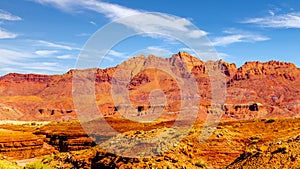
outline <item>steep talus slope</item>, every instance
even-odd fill
[[[17,119],[22,117],[24,114],[15,108],[10,106],[5,105],[1,105],[0,103],[0,111],[1,117],[0,115],[0,120],[16,119]]]

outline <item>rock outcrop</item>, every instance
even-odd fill
[[[76,116],[76,114],[75,110],[71,110],[59,109],[41,108],[39,109],[38,110],[39,116],[37,117],[45,119],[50,118],[54,119],[54,118],[66,120],[71,119],[73,119],[74,116]]]
[[[298,69],[294,64],[290,63],[275,61],[270,61],[265,63],[257,62],[246,62],[243,66],[239,68],[234,78],[234,80],[241,80],[259,77],[260,76],[265,76],[282,77],[285,79],[293,81],[296,79],[296,74],[297,74],[299,70]]]
[[[222,111],[223,115],[223,119],[243,119],[245,120],[258,118],[262,118],[266,116],[267,112],[266,108],[260,103],[250,102],[252,103],[247,103],[237,104],[239,103],[232,104],[228,103],[221,106]],[[212,105],[208,104],[209,105],[200,105],[200,110],[206,112],[207,114],[215,112],[214,111],[214,109]]]
[[[164,93],[166,99],[165,110],[174,112],[179,111],[183,100],[189,100],[194,98],[198,98],[202,101],[209,103],[212,97],[212,82],[219,79],[213,75],[208,73],[208,64],[214,69],[220,70],[224,76],[224,83],[227,83],[226,103],[231,104],[237,104],[255,102],[263,104],[267,112],[267,117],[277,116],[282,117],[293,117],[298,115],[299,105],[293,102],[300,99],[300,70],[294,64],[275,61],[263,62],[247,62],[238,69],[234,63],[227,63],[221,60],[213,62],[211,61],[205,63],[193,56],[185,52],[180,52],[166,59],[157,57],[150,55],[149,57],[143,56],[134,57],[113,68],[101,69],[89,69],[95,76],[93,84],[95,84],[95,98],[100,111],[105,115],[116,115],[113,111],[113,107],[125,102],[121,100],[128,97],[124,91],[128,91],[129,99],[124,104],[131,104],[135,107],[139,105],[150,104],[150,99],[151,91],[159,89]],[[19,74],[13,73],[0,77],[0,103],[14,108],[20,112],[17,116],[12,115],[10,119],[33,120],[31,119],[46,120],[51,120],[63,119],[66,115],[66,119],[76,119],[76,113],[67,113],[67,110],[74,110],[72,94],[72,90],[80,90],[81,93],[85,93],[81,88],[75,89],[71,82],[75,72],[85,72],[82,70],[72,70],[62,75],[49,75]],[[187,87],[189,90],[187,95],[182,95],[180,87],[185,83],[178,78],[194,78],[198,86],[198,93],[193,86]],[[229,114],[224,112],[224,117]],[[240,116],[233,116],[239,118]]]
[[[243,168],[247,169],[254,168],[299,168],[300,159],[299,157],[300,145],[299,147],[300,139],[300,135],[295,137],[291,137],[284,140],[283,139],[266,143],[260,146],[254,146],[248,149],[238,158],[231,164],[226,168]]]
[[[0,120],[4,120],[17,119],[23,116],[23,113],[18,110],[15,108],[10,106],[4,105],[0,105],[0,111],[1,117],[0,115]]]
[[[1,136],[0,141],[0,151],[1,155],[10,156],[10,157],[19,158],[29,158],[34,157],[34,156],[39,154],[43,154],[43,143],[44,145],[43,139],[32,134],[28,132],[24,132],[14,131],[10,130],[0,129]]]
[[[96,145],[96,144],[92,138],[87,134],[78,121],[64,121],[66,122],[53,123],[43,126],[34,132],[35,135],[40,136],[44,138],[44,142],[53,147],[58,151],[61,152],[65,152],[74,151],[91,148],[92,147]]]

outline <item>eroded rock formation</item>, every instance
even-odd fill
[[[94,80],[92,83],[95,87],[95,96],[91,96],[90,99],[96,98],[96,104],[103,115],[115,115],[113,107],[119,104],[131,104],[135,107],[139,105],[148,104],[151,91],[159,89],[164,93],[166,99],[165,110],[173,112],[179,111],[182,100],[186,100],[197,98],[209,103],[212,98],[211,81],[221,80],[208,73],[208,65],[217,70],[220,69],[224,76],[224,83],[227,85],[226,104],[235,104],[257,102],[263,104],[268,114],[266,116],[270,117],[275,116],[297,116],[299,108],[297,100],[300,100],[300,71],[294,64],[276,61],[262,62],[247,62],[238,69],[234,63],[227,63],[223,60],[212,62],[203,62],[191,55],[185,52],[181,52],[165,59],[150,55],[149,57],[143,56],[134,57],[126,61],[115,67],[106,69],[91,69],[86,72],[93,72],[94,78],[86,79],[87,82]],[[76,119],[76,112],[73,104],[72,91],[79,91],[83,94],[87,92],[82,87],[74,88],[72,81],[75,72],[85,72],[82,70],[71,70],[64,75],[50,75],[18,74],[13,73],[0,77],[0,103],[16,108],[20,113],[16,116],[11,116],[10,119],[28,120],[35,119],[41,120]],[[187,87],[189,90],[187,95],[182,95],[180,87],[184,84],[179,78],[194,78],[198,87],[198,91],[192,87]],[[128,91],[129,100],[125,102],[121,101],[124,96],[124,90]],[[160,69],[168,66],[166,70]],[[113,97],[111,91],[115,92]],[[71,113],[67,112],[72,109]],[[238,118],[241,116],[233,116]]]

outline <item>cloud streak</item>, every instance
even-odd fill
[[[13,72],[20,73],[47,73],[45,74],[61,73],[65,72],[72,68],[74,63],[70,62],[71,60],[75,62],[75,57],[78,53],[78,48],[74,47],[74,45],[68,45],[65,43],[60,43],[52,42],[41,40],[19,40],[15,42],[17,42],[20,44],[29,44],[29,46],[24,46],[18,49],[17,45],[0,45],[0,61],[1,59],[0,75],[4,75],[4,74]]]
[[[250,32],[233,29],[229,29],[222,32],[227,35],[219,37],[217,37],[212,40],[212,44],[215,46],[225,46],[236,43],[246,42],[251,43],[255,42],[271,40],[270,39],[269,37],[254,33]]]
[[[66,54],[65,55],[61,55],[55,57],[58,59],[72,59],[74,57],[72,55]]]
[[[273,13],[269,16],[264,17],[252,18],[244,20],[242,23],[254,24],[258,25],[262,27],[271,28],[300,28],[300,12],[293,12],[291,13],[276,15]]]
[[[127,26],[136,30],[144,32],[159,32],[162,34],[166,34],[170,32],[179,32],[184,34],[192,38],[198,38],[207,35],[207,32],[202,30],[198,30],[194,28],[192,23],[187,19],[168,15],[164,14],[160,14],[154,15],[150,13],[146,14],[145,15],[145,11],[138,10],[129,8],[115,4],[108,3],[95,0],[76,0],[78,1],[70,0],[33,0],[36,2],[46,5],[51,5],[64,11],[70,12],[75,11],[79,9],[90,10],[102,14],[109,19],[113,21],[116,20],[118,23],[117,19],[139,14],[144,16],[134,19],[130,18],[120,21],[119,23]],[[151,24],[144,21],[151,20]]]
[[[6,31],[5,29],[0,28],[0,39],[12,39],[17,37],[18,35],[18,34]]]
[[[22,18],[18,16],[16,16],[8,12],[1,9],[0,10],[0,19],[1,23],[3,21],[17,21],[22,20]],[[10,32],[0,27],[0,39],[12,39],[17,37],[19,35],[16,33]]]
[[[68,70],[67,66],[62,66],[59,61],[54,58],[49,58],[46,62],[45,60],[43,61],[39,60],[40,56],[30,51],[20,51],[8,49],[0,48],[0,57],[1,63],[0,74],[4,74],[13,72],[22,73],[48,73],[63,72]],[[42,51],[36,52],[44,55],[48,52]],[[66,59],[66,55],[65,57],[60,59]]]
[[[128,8],[115,4],[108,3],[95,0],[75,0],[77,1],[71,0],[32,0],[34,1],[44,5],[48,4],[68,12],[71,12],[78,9],[86,9],[94,11],[100,13],[104,14],[106,17],[112,19],[112,20],[136,14],[138,14],[140,11]]]
[[[93,21],[88,22],[94,26],[97,26],[97,24]]]
[[[72,50],[81,50],[78,48],[67,45],[59,43],[55,43],[47,41],[42,40],[38,40],[37,42],[36,40],[36,46],[41,46],[53,48],[67,50],[71,51]]]
[[[35,51],[35,53],[36,54],[40,56],[47,56],[52,55],[58,52],[59,51],[53,50],[39,50]]]
[[[41,56],[45,58],[64,59],[70,59],[75,58],[72,55],[68,54],[62,54],[61,55],[62,51],[54,50],[38,50],[34,52],[36,55]]]
[[[144,54],[152,54],[159,57],[170,57],[173,53],[169,50],[159,46],[149,46],[145,51],[146,53]]]
[[[22,18],[18,16],[13,15],[10,13],[1,9],[0,10],[0,20],[14,21],[18,21],[22,20]]]

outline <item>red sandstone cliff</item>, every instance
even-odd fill
[[[135,57],[128,60],[113,68],[104,69],[93,69],[95,76],[95,92],[98,106],[103,113],[112,115],[116,113],[114,109],[115,105],[111,96],[112,83],[115,85],[114,77],[119,77],[118,86],[125,86],[129,92],[131,102],[136,106],[149,102],[149,97],[153,89],[160,89],[166,95],[167,103],[165,106],[165,111],[178,111],[180,106],[179,101],[182,97],[189,100],[188,96],[182,96],[180,92],[180,82],[173,77],[172,75],[182,78],[187,78],[194,77],[199,90],[200,104],[207,107],[209,104],[211,96],[211,89],[210,82],[214,77],[208,76],[207,63],[201,61],[185,52],[181,52],[174,55],[170,58],[163,59],[152,55],[148,57],[144,56]],[[270,61],[265,63],[257,62],[247,62],[238,69],[235,64],[230,64],[221,60],[213,63],[216,69],[222,70],[227,88],[226,103],[232,105],[237,105],[257,103],[262,104],[266,113],[262,116],[271,116],[284,117],[297,116],[300,108],[300,70],[294,64],[275,61]],[[71,118],[75,118],[76,114],[73,106],[72,93],[72,77],[75,71],[81,70],[71,70],[65,74],[56,75],[17,74],[13,73],[0,77],[0,106],[6,106],[13,107],[23,114],[19,119],[27,120],[36,119],[47,120],[52,119]],[[254,113],[249,110],[239,111],[232,107],[228,111],[230,118],[241,118],[241,114]],[[169,66],[167,69],[157,69]],[[3,118],[16,118],[17,116]],[[191,92],[196,89],[190,89]]]

